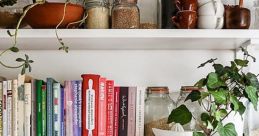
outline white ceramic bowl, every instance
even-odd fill
[[[224,24],[224,17],[222,16],[223,17],[213,16],[199,16],[198,19],[198,28],[203,29],[222,29]]]

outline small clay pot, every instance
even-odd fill
[[[63,3],[48,3],[48,2],[43,4],[35,6],[28,11],[25,17],[25,21],[33,28],[55,28],[59,23],[62,19],[64,12],[64,8],[65,4]],[[63,23],[58,27],[61,28],[65,28],[69,25],[67,24],[78,21],[82,19],[84,14],[84,9],[82,6],[74,4],[67,4],[65,17]],[[78,25],[78,24],[76,25],[77,27]],[[75,25],[73,26],[74,28],[75,26]]]
[[[250,10],[246,8],[241,7],[237,5],[235,6],[225,6],[225,28],[228,29],[247,29],[249,28],[251,19]]]

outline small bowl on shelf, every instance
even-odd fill
[[[38,5],[30,9],[27,13],[25,17],[25,21],[33,28],[54,28],[59,24],[63,17],[64,13],[64,9],[65,3],[52,3],[46,2],[46,3]],[[68,3],[66,7],[66,11],[64,19],[62,23],[59,27],[60,28],[67,28],[69,24],[74,22],[79,21],[83,18],[84,12],[84,8],[81,6],[76,4],[72,4]],[[75,24],[77,25],[73,25],[72,27],[78,27],[79,24]]]

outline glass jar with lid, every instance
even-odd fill
[[[145,125],[145,136],[154,136],[152,129],[152,128],[156,128],[166,130],[170,130],[170,126],[167,123],[168,117],[173,109],[175,108],[175,104],[173,100],[171,99],[169,95],[169,91],[168,87],[148,87],[147,90],[147,97],[145,101]]]
[[[259,29],[259,0],[254,0],[254,16],[255,14],[254,19],[254,27],[253,25],[254,29]]]
[[[140,28],[143,29],[154,29],[161,28],[160,24],[161,20],[161,0],[139,0],[138,4],[140,11]]]
[[[108,1],[104,0],[90,0],[92,1],[87,1],[86,6],[87,19],[86,20],[85,27],[89,29],[108,29],[109,27],[109,5]]]
[[[203,91],[203,89],[197,87],[191,86],[182,86],[181,89],[179,98],[178,98],[176,103],[177,107],[183,104],[186,106],[195,118],[196,119],[192,118],[191,122],[183,126],[184,130],[187,131],[200,131],[201,129],[198,122],[202,122],[201,121],[200,117],[203,112],[206,112],[205,109],[204,109],[200,106],[198,102],[191,102],[190,100],[186,101],[185,100],[188,95],[193,91]],[[204,102],[205,107],[207,104],[207,102]]]
[[[115,0],[114,3],[112,10],[112,28],[117,29],[138,29],[140,24],[140,16],[139,9],[137,5],[137,0]]]

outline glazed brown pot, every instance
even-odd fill
[[[176,6],[179,12],[180,11],[188,10],[193,11],[197,11],[198,7],[198,3],[197,0],[176,0]]]
[[[33,28],[55,28],[59,23],[62,20],[64,9],[65,4],[63,3],[45,3],[41,5],[38,5],[34,7],[28,11],[26,16],[25,17],[25,21]],[[59,27],[60,28],[66,28],[68,24],[73,22],[78,21],[82,19],[84,13],[84,9],[82,6],[74,4],[67,4],[65,18],[63,22]]]
[[[247,29],[249,28],[251,19],[250,10],[246,8],[241,7],[237,5],[235,6],[225,6],[225,28],[228,29]]]
[[[198,19],[197,16],[197,12],[195,11],[180,11],[175,15],[177,16],[173,16],[172,19],[173,24],[175,24],[177,28],[182,29],[192,29],[196,28],[197,20]]]

